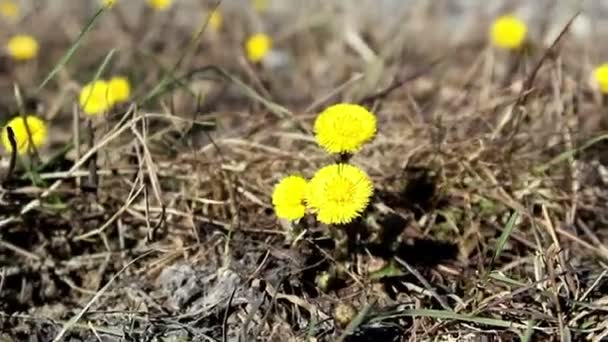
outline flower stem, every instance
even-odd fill
[[[350,153],[340,153],[338,157],[338,163],[348,163],[352,157],[354,155]]]

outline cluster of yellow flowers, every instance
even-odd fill
[[[112,78],[108,81],[104,80],[99,80],[88,83],[82,88],[79,97],[79,103],[84,113],[90,116],[95,116],[106,112],[115,105],[125,102],[129,98],[131,90],[130,84],[127,78],[118,76]]]
[[[79,102],[82,109],[85,114],[91,116],[98,115],[106,112],[114,105],[127,101],[130,95],[131,87],[127,77],[112,77],[109,81],[101,80],[92,82],[84,86],[81,91],[79,97]],[[44,120],[32,114],[24,116],[17,116],[9,121],[4,127],[0,133],[0,139],[5,150],[12,153],[13,148],[7,127],[11,128],[18,155],[24,155],[34,148],[39,148],[46,142],[48,133],[47,126]]]
[[[341,225],[349,223],[361,215],[367,206],[373,193],[373,184],[369,176],[361,169],[351,164],[340,162],[323,167],[316,172],[309,182],[302,176],[293,175],[283,178],[275,187],[272,198],[275,212],[278,217],[294,221],[300,220],[307,212],[315,213],[321,223]],[[354,153],[360,150],[362,146],[373,138],[376,132],[376,116],[363,107],[353,104],[338,104],[329,107],[319,114],[314,124],[315,136],[318,144],[330,154],[347,155]]]
[[[522,49],[528,38],[528,28],[525,22],[513,15],[502,15],[495,19],[490,28],[489,35],[491,43],[495,46],[499,48],[511,51],[516,51]],[[608,94],[608,63],[603,63],[594,69],[592,75],[592,81],[602,94]]]

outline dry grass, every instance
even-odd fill
[[[93,13],[77,8],[66,11],[58,30],[43,31],[45,8],[15,27],[36,30],[46,52],[32,65],[10,65],[0,74],[1,106],[17,111],[13,87],[17,84],[28,108],[47,118],[52,128],[51,145],[39,152],[43,161],[36,173],[43,182],[34,186],[19,168],[8,177],[8,155],[0,160],[5,181],[0,190],[0,341],[20,341],[36,335],[38,340],[127,341],[490,341],[600,341],[607,338],[608,209],[605,105],[586,81],[596,52],[566,33],[553,47],[537,45],[518,57],[491,50],[484,42],[484,20],[465,43],[453,45],[432,28],[441,18],[438,8],[416,8],[404,15],[406,24],[393,31],[366,23],[345,31],[330,2],[323,2],[324,11],[302,12],[292,17],[253,14],[245,9],[226,7],[222,32],[206,32],[191,45],[190,38],[200,25],[177,20],[179,9],[165,14],[146,13],[139,23],[121,12],[102,13],[65,65],[59,62]],[[376,111],[380,134],[352,161],[369,172],[376,184],[376,196],[359,227],[366,233],[346,262],[335,262],[326,227],[310,221],[306,233],[295,243],[273,213],[269,197],[276,180],[294,171],[309,176],[330,159],[315,144],[309,130],[318,109],[336,101],[361,102]],[[136,84],[134,102],[93,123],[93,140],[78,117],[75,92],[99,71],[104,75],[125,74]],[[276,45],[289,58],[281,65],[251,66],[242,57],[241,46],[245,35],[261,24],[278,38]],[[338,268],[345,276],[325,293],[314,284],[318,273]],[[37,87],[55,67],[56,75],[38,91]],[[351,315],[342,323],[338,311]]]

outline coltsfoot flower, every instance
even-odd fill
[[[108,82],[110,101],[113,105],[114,104],[122,103],[129,99],[131,91],[131,86],[129,81],[126,77],[118,76],[110,79]]]
[[[108,111],[114,103],[113,97],[111,93],[109,83],[103,80],[98,80],[85,85],[82,89],[79,96],[79,103],[84,113],[90,116],[98,115]]]
[[[152,8],[158,11],[166,10],[167,9],[172,5],[173,1],[174,0],[147,0],[148,5]]]
[[[6,151],[10,153],[13,151],[8,132],[7,127],[11,127],[14,134],[18,155],[25,155],[30,149],[30,141],[35,148],[39,148],[46,142],[47,136],[47,128],[44,120],[34,115],[27,115],[24,120],[23,116],[18,116],[9,121],[7,125],[2,129],[1,136],[2,143]],[[29,135],[31,133],[31,141]]]
[[[275,186],[272,197],[272,202],[274,206],[276,215],[281,218],[293,221],[299,220],[305,215],[306,209],[304,201],[308,186],[307,180],[302,177],[292,175],[284,178]]]
[[[527,26],[525,23],[516,17],[511,15],[504,15],[497,18],[493,23],[490,30],[490,39],[494,45],[500,48],[512,50],[518,49],[522,47],[526,40],[528,31]]]
[[[318,143],[323,148],[329,153],[353,153],[359,151],[363,144],[371,140],[374,136],[376,132],[376,116],[363,107],[355,104],[337,104],[329,107],[319,114],[314,125],[315,136]]]
[[[268,54],[272,48],[272,42],[271,38],[267,35],[263,33],[259,33],[251,36],[246,42],[245,47],[248,60],[253,63],[257,63],[262,61]]]
[[[0,0],[0,15],[1,15],[6,18],[10,19],[14,19],[18,17],[19,15],[19,8],[17,4],[13,1],[11,0]]]
[[[20,61],[24,61],[29,60],[34,58],[38,55],[39,45],[36,39],[30,35],[20,34],[12,37],[8,42],[6,48],[9,55],[15,60]]]
[[[596,68],[593,73],[593,76],[594,80],[597,84],[600,90],[603,94],[608,94],[608,63],[604,63]]]
[[[317,171],[313,178],[309,181],[308,190],[306,197],[306,202],[309,208],[317,214],[317,219],[321,222],[327,224],[346,224],[351,222],[356,218],[360,216],[367,206],[373,193],[373,185],[371,180],[367,174],[362,170],[350,164],[333,164],[324,167]]]

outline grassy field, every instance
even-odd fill
[[[33,58],[20,62],[5,48],[0,63],[0,127],[19,115],[35,115],[47,123],[46,143],[17,155],[5,144],[0,161],[0,341],[608,341],[608,119],[608,103],[592,71],[602,63],[604,35],[575,35],[576,11],[563,10],[565,21],[527,21],[529,32],[525,45],[508,51],[492,45],[487,35],[494,16],[483,16],[465,26],[445,19],[445,2],[418,2],[391,16],[392,26],[348,11],[356,2],[310,1],[287,13],[253,4],[219,3],[178,1],[163,11],[146,6],[144,0],[123,0],[108,10],[93,2],[16,2],[20,13],[1,17],[0,43],[5,45],[14,34],[31,34],[41,47]],[[371,177],[375,191],[364,213],[346,227],[324,224],[311,215],[294,224],[276,216],[272,201],[273,188],[285,176],[298,173],[308,178],[337,158],[323,151],[315,139],[315,119],[326,107],[339,103],[359,103],[377,116],[376,137],[349,160]],[[132,89],[128,99],[96,115],[87,115],[79,95],[87,83],[116,76],[128,77]],[[273,47],[257,62],[248,57],[245,40],[259,31],[269,35]]]

